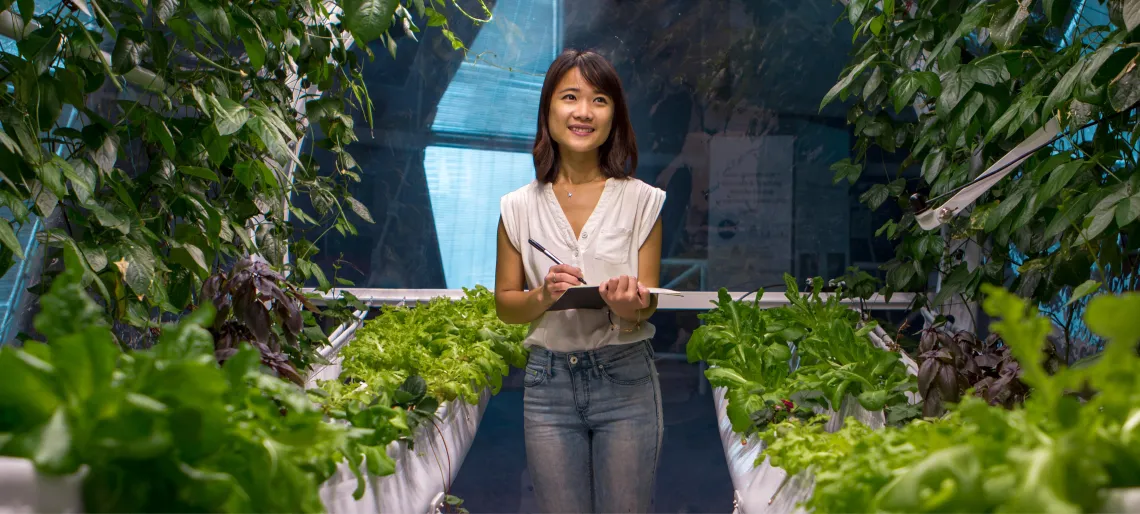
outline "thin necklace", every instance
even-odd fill
[[[567,197],[572,199],[573,193],[567,184],[571,183],[567,178],[563,184],[563,188],[567,190]],[[605,178],[604,176],[600,176],[593,179],[576,185],[580,185],[589,184]]]

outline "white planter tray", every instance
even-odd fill
[[[442,404],[436,414],[440,421],[433,426],[421,427],[414,436],[414,451],[409,451],[406,445],[394,441],[386,450],[396,463],[395,473],[384,477],[371,476],[363,469],[366,479],[366,489],[360,500],[352,498],[358,482],[347,463],[340,463],[336,474],[320,487],[320,496],[329,514],[379,513],[384,514],[432,514],[438,511],[470,448],[491,394],[484,389],[476,406],[458,400]],[[330,364],[311,373],[308,386],[312,387],[316,380],[336,379],[341,373],[339,352],[351,339],[363,322],[359,321],[334,332],[330,345],[324,352]]]
[[[46,512],[65,514],[79,513],[83,511],[82,502],[82,472],[62,477],[57,477],[39,474],[30,460],[16,458],[0,457],[0,514],[26,514]]]

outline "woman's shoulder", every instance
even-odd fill
[[[632,193],[636,198],[650,200],[655,200],[662,201],[665,195],[664,190],[635,177],[629,177],[621,180],[627,193]]]
[[[501,203],[508,205],[525,205],[529,203],[531,199],[536,198],[541,194],[543,184],[537,180],[535,180],[527,184],[507,193],[501,197]]]

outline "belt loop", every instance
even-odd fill
[[[654,349],[652,345],[652,339],[645,339],[643,343],[647,351],[647,353],[650,359],[655,359],[655,353]]]
[[[545,365],[546,370],[545,370],[548,377],[553,377],[554,352],[548,350],[544,350],[546,353],[546,357],[547,357]]]

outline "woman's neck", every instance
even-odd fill
[[[596,151],[587,153],[564,154],[560,156],[559,169],[559,180],[568,182],[571,184],[579,184],[593,182],[603,177],[599,163],[598,153]]]

